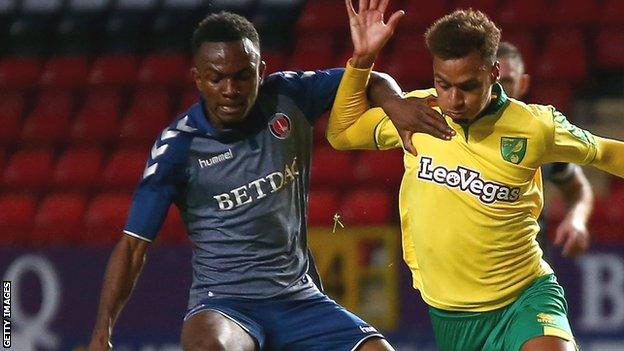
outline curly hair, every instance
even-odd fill
[[[203,42],[225,42],[236,41],[247,38],[258,47],[260,46],[260,41],[258,33],[253,24],[245,18],[239,15],[224,11],[208,16],[200,22],[194,31],[192,38],[192,49],[195,54]]]
[[[496,61],[496,55],[501,36],[501,31],[493,21],[480,11],[471,9],[465,10],[457,10],[439,19],[426,30],[425,37],[427,46],[431,54],[444,60],[461,58],[467,56],[473,52],[478,52],[483,59],[492,64]]]

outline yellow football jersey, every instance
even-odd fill
[[[551,106],[529,105],[507,97],[499,84],[492,88],[496,98],[481,116],[469,125],[460,125],[447,116],[446,121],[458,134],[448,142],[425,134],[414,134],[412,141],[418,152],[418,157],[405,152],[404,159],[405,173],[401,184],[399,204],[403,239],[404,258],[412,272],[414,285],[427,304],[440,309],[459,311],[487,311],[509,305],[535,278],[553,272],[542,258],[542,253],[535,239],[539,229],[537,222],[543,203],[540,165],[556,161],[586,164],[593,160],[597,152],[594,135],[570,124],[565,117]],[[355,123],[350,120],[348,133],[343,133],[338,141],[348,148],[392,149],[403,146],[396,129],[380,108],[367,110]],[[327,133],[334,136],[346,124],[332,116]],[[424,97],[435,94],[435,89],[410,92],[408,96]]]

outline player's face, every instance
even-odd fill
[[[527,92],[529,84],[529,76],[524,73],[524,68],[522,63],[515,59],[505,58],[499,58],[500,68],[500,81],[505,91],[509,96],[520,100]]]
[[[458,121],[471,121],[490,103],[491,95],[491,88],[498,78],[499,70],[498,63],[492,64],[486,64],[477,51],[463,58],[444,60],[435,56],[433,58],[434,83],[438,96],[438,103],[443,113]]]
[[[255,102],[264,73],[265,65],[260,59],[259,48],[248,39],[238,41],[228,42],[203,42],[195,56],[195,65],[191,71],[196,85],[204,97],[206,112],[211,123],[218,129],[244,121]]]

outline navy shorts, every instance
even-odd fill
[[[266,350],[277,351],[281,350],[296,351],[304,350],[343,351],[355,350],[367,339],[373,337],[384,337],[374,328],[355,315],[345,309],[322,293],[318,292],[310,297],[302,299],[294,299],[286,297],[279,297],[266,299],[208,298],[187,312],[185,320],[200,312],[207,311],[216,311],[237,324],[254,338],[260,350]]]

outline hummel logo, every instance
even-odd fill
[[[205,160],[199,159],[198,160],[201,169],[202,168],[203,168],[211,166],[233,158],[234,157],[233,153],[231,149],[227,149],[229,150],[225,152],[218,155]]]

